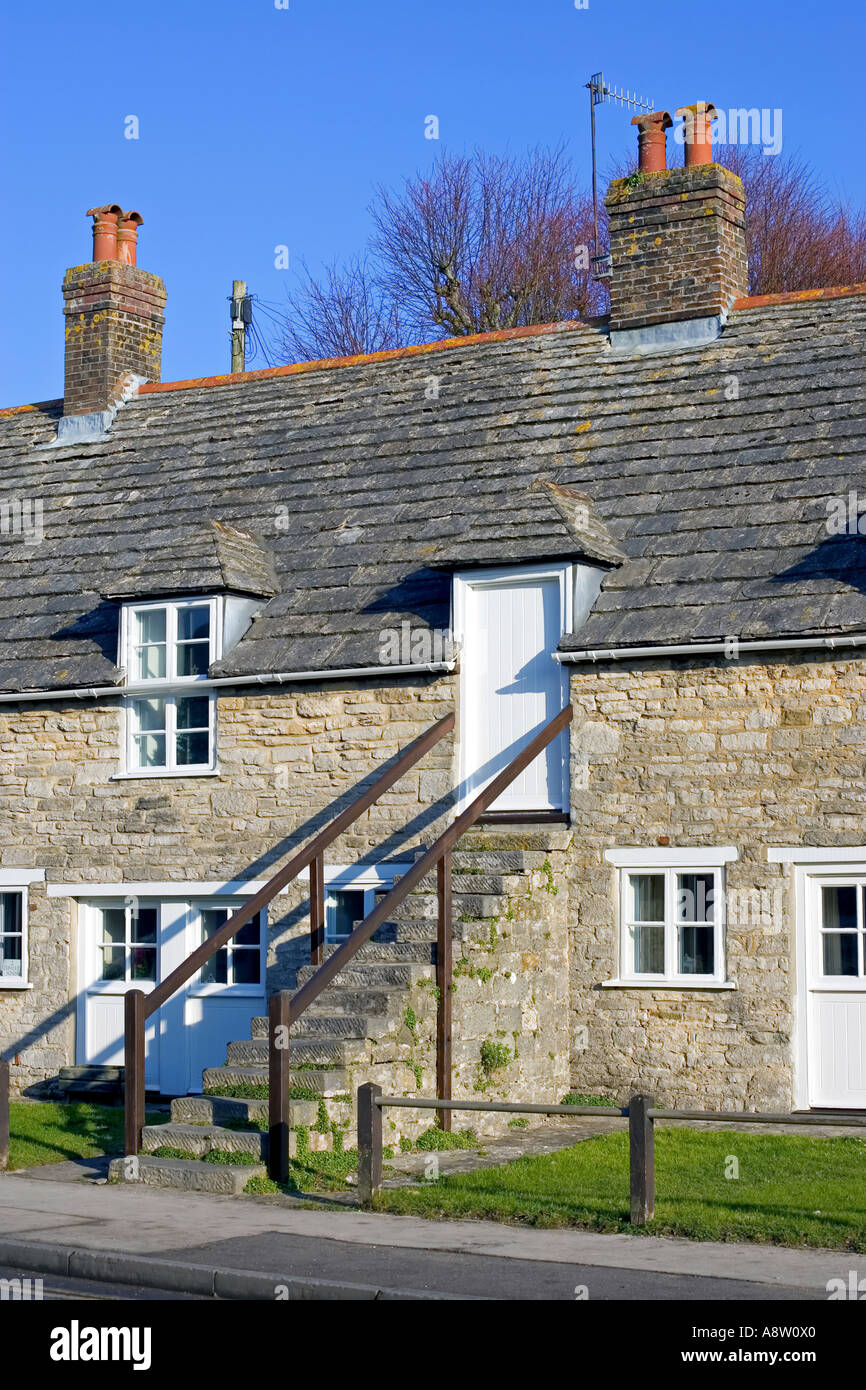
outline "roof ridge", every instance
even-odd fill
[[[342,367],[372,364],[462,347],[565,332],[591,327],[594,323],[581,320],[562,320],[544,324],[522,326],[451,338],[352,356],[319,359],[244,372],[166,382],[148,382],[139,387],[138,395],[164,393],[179,390],[243,383]]]
[[[859,282],[852,285],[820,288],[743,297],[735,301],[732,306],[733,310],[767,306],[799,303],[859,295],[866,295],[866,282]]]

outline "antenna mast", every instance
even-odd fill
[[[592,75],[586,86],[589,92],[591,121],[592,185],[594,235],[594,254],[592,262],[594,278],[604,279],[609,277],[611,269],[609,254],[599,255],[598,222],[596,126],[595,109],[597,104],[607,101],[618,103],[628,109],[649,112],[655,109],[654,101],[645,99],[622,89],[608,86],[601,71]]]

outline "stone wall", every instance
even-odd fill
[[[45,868],[48,882],[92,882],[244,879],[265,877],[373,779],[381,766],[455,706],[455,681],[451,676],[419,683],[393,678],[387,686],[334,684],[325,691],[277,687],[219,695],[218,775],[170,778],[119,778],[122,716],[119,702],[0,706],[0,867]],[[0,990],[0,1053],[12,1060],[15,1089],[26,1090],[74,1060],[75,910],[72,900],[47,898],[44,884],[30,888],[30,991]],[[331,848],[329,863],[411,861],[418,844],[429,842],[451,805],[449,793],[457,781],[452,737],[439,744]],[[301,887],[272,908],[271,961],[301,962],[307,925]]]
[[[650,662],[631,669],[619,664],[573,672],[572,806],[574,839],[571,861],[572,1084],[576,1090],[624,1098],[637,1087],[670,1103],[787,1110],[793,1102],[792,1032],[795,1008],[795,918],[790,871],[767,862],[766,845],[863,845],[866,807],[866,670],[861,661],[804,656],[802,660],[766,665],[743,660],[689,667]],[[727,868],[727,888],[755,910],[737,914],[727,931],[727,975],[738,987],[731,991],[599,987],[618,975],[617,871],[602,858],[607,847],[656,847],[664,836],[675,846],[736,846],[740,857]]]

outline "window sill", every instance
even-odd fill
[[[614,978],[601,982],[601,988],[606,989],[618,988],[623,989],[687,990],[700,991],[729,991],[738,989],[737,983],[732,981],[704,980],[697,977],[688,980],[680,979],[630,979]]]
[[[11,990],[26,991],[34,988],[34,983],[26,981],[0,978],[0,990]]]
[[[262,998],[265,990],[264,981],[259,986],[215,985],[194,986],[187,991],[187,997],[203,999],[237,999]]]
[[[207,769],[171,770],[161,769],[132,771],[113,774],[108,781],[125,780],[146,780],[209,777],[221,776],[220,767]]]

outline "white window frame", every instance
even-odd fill
[[[605,987],[701,989],[731,989],[736,987],[726,976],[726,888],[725,865],[739,857],[735,848],[728,847],[720,849],[681,848],[608,850],[604,857],[617,868],[617,929],[619,972],[617,978],[602,982]],[[710,974],[681,974],[677,968],[680,923],[675,918],[677,875],[684,873],[713,874],[714,932],[714,971]],[[630,925],[629,893],[631,875],[653,874],[664,876],[664,919],[665,973],[636,973],[634,969],[633,940]]]
[[[212,690],[202,691],[199,697],[208,700],[208,760],[202,764],[177,764],[177,700],[189,695],[196,685],[208,679],[207,672],[190,676],[178,676],[176,666],[178,614],[184,609],[207,606],[210,612],[208,667],[221,657],[224,604],[222,596],[200,595],[181,598],[166,598],[124,604],[121,613],[119,663],[129,676],[134,670],[133,627],[135,616],[141,612],[162,610],[166,611],[166,674],[162,677],[127,680],[127,697],[124,701],[124,755],[123,776],[139,778],[211,774],[216,770],[217,740],[216,697]],[[166,763],[155,767],[144,767],[139,764],[133,701],[137,699],[157,698],[165,700],[165,723]]]
[[[88,970],[90,981],[87,987],[91,993],[108,994],[123,994],[136,988],[147,994],[157,987],[160,978],[162,921],[162,903],[153,898],[139,902],[140,907],[156,909],[156,938],[154,943],[143,943],[155,952],[155,980],[149,980],[138,978],[108,979],[101,976],[102,950],[101,925],[101,913],[105,910],[123,910],[126,914],[124,945],[128,953],[130,946],[129,920],[133,913],[135,904],[138,900],[132,894],[121,897],[103,898],[91,910],[100,916],[93,918],[97,929],[93,931],[90,944],[93,954]]]
[[[21,899],[21,963],[22,971],[19,976],[8,976],[0,975],[0,989],[26,989],[31,987],[29,972],[28,890],[26,885],[20,882],[5,883],[0,877],[0,894],[18,894]]]
[[[334,892],[347,891],[364,892],[364,918],[372,911],[375,905],[376,892],[389,891],[393,887],[396,878],[405,874],[413,866],[409,863],[375,865],[363,864],[351,866],[341,865],[324,865],[325,922],[326,944],[335,944],[348,938],[333,935],[333,908],[328,904]],[[308,868],[300,876],[303,881],[309,882]]]
[[[188,996],[201,998],[216,997],[223,998],[258,997],[266,993],[266,975],[268,919],[267,909],[263,907],[258,914],[259,926],[259,981],[255,983],[223,983],[202,981],[200,971],[190,983],[187,990]],[[195,899],[188,904],[188,910],[194,949],[203,942],[201,927],[201,914],[203,910],[218,909],[227,911],[229,917],[242,908],[244,900],[227,902],[225,896],[208,899]],[[254,951],[254,946],[241,946],[243,951]],[[232,940],[228,944],[230,956],[233,944]]]

